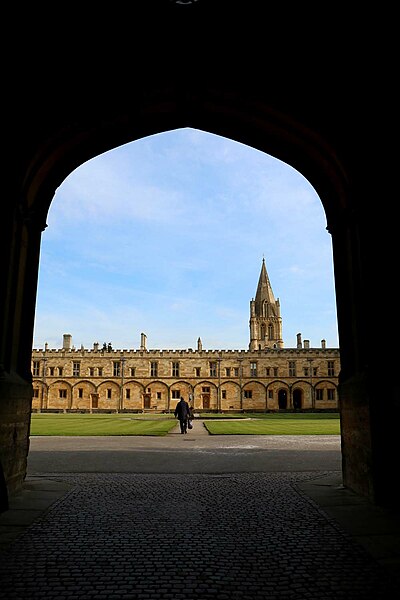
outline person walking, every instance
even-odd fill
[[[177,404],[174,412],[174,416],[179,419],[180,427],[181,434],[186,434],[187,432],[188,419],[190,418],[190,408],[188,402],[187,403],[182,396]]]

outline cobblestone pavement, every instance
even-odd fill
[[[52,480],[72,483],[71,490],[31,525],[0,555],[1,599],[47,599],[174,600],[212,599],[225,600],[393,600],[398,597],[399,589],[386,571],[333,521],[295,486],[309,479],[323,476],[326,472],[300,473],[281,473],[199,474],[50,474]]]

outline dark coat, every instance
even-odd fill
[[[180,420],[184,420],[190,418],[190,412],[189,403],[182,399],[177,403],[174,413],[174,416]]]

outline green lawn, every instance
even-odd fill
[[[308,415],[304,414],[291,416],[274,414],[274,415],[252,418],[245,420],[241,419],[237,421],[231,420],[226,421],[216,420],[204,420],[204,424],[210,434],[215,435],[340,435],[340,425],[339,418],[323,418],[324,416],[312,414]]]
[[[177,422],[173,415],[145,415],[137,414],[133,415],[121,414],[80,414],[62,413],[56,414],[43,413],[39,414],[32,414],[31,423],[31,436],[150,436],[165,436],[176,426]]]
[[[31,420],[31,436],[93,436],[97,435],[112,436],[165,436],[176,426],[177,421],[172,414],[123,414],[39,413],[33,413]],[[213,435],[340,435],[339,413],[288,413],[226,414],[205,414],[200,414],[209,433]]]

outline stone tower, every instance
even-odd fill
[[[263,258],[261,270],[255,299],[250,300],[250,337],[249,350],[258,350],[268,348],[283,348],[282,329],[282,320],[280,314],[280,306],[279,299],[275,300],[265,265],[265,259]]]

